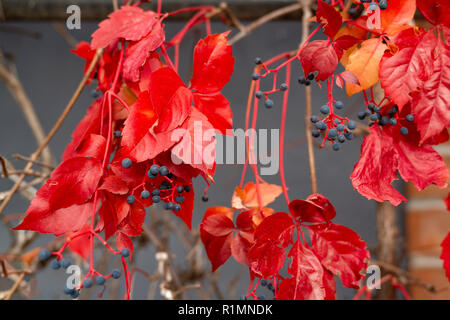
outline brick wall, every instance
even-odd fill
[[[438,293],[432,293],[421,287],[413,286],[410,288],[413,299],[450,299],[450,283],[446,277],[443,268],[443,264],[439,257],[441,253],[441,249],[440,244],[450,230],[450,212],[448,212],[442,199],[448,195],[450,188],[442,189],[432,186],[418,192],[412,184],[408,184],[407,191],[409,200],[407,205],[405,221],[406,233],[406,245],[408,256],[408,268],[412,273],[426,283],[432,284],[437,289]],[[443,157],[449,169],[450,167],[450,142],[436,147],[436,149]]]

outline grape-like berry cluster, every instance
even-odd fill
[[[51,261],[50,265],[53,270],[57,270],[61,268],[68,269],[72,264],[70,260],[62,258],[62,254],[58,252],[51,252],[47,249],[41,249],[38,254],[39,260],[43,262],[49,260],[52,255],[54,255],[57,257]],[[68,295],[74,299],[78,298],[80,292],[83,288],[87,289],[92,287],[93,283],[93,275],[87,275],[84,279],[79,285],[71,288],[66,285],[63,289],[64,294]],[[96,271],[95,283],[100,286],[103,286],[109,278],[118,279],[121,277],[121,272],[115,268],[110,274],[106,275],[102,275]],[[124,258],[128,258],[130,254],[130,250],[125,248],[115,254],[120,254]]]
[[[143,199],[147,199],[151,197],[153,203],[158,203],[163,202],[163,208],[166,210],[172,210],[176,212],[181,211],[181,205],[185,200],[183,193],[192,191],[189,185],[174,184],[173,175],[169,171],[168,166],[160,166],[154,163],[147,172],[147,177],[154,183],[145,183],[145,189],[141,191],[140,197]],[[132,160],[128,158],[122,159],[122,168],[129,169],[132,165]],[[136,200],[134,195],[130,194],[127,198],[128,204],[133,204]],[[163,180],[157,180],[158,176],[162,176]],[[150,185],[153,190],[147,190]]]
[[[372,102],[367,104],[367,110],[358,112],[358,117],[361,121],[367,118],[370,120],[369,126],[376,124],[380,126],[384,126],[388,125],[392,126],[396,126],[400,121],[405,120],[409,122],[414,122],[414,114],[409,114],[404,118],[400,117],[399,112],[398,106],[395,105],[387,111],[387,113],[383,111],[381,107]],[[408,128],[404,126],[400,126],[400,133],[404,135],[408,135]]]
[[[320,108],[320,113],[324,116],[321,120],[317,115],[312,115],[310,121],[315,124],[315,128],[312,132],[312,136],[316,138],[322,137],[323,138],[321,146],[322,148],[327,140],[331,142],[333,150],[338,151],[341,144],[348,140],[352,140],[354,136],[352,132],[357,127],[355,122],[345,117],[341,117],[334,112],[334,109],[341,110],[345,105],[340,101],[332,101]]]

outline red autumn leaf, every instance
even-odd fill
[[[292,260],[288,270],[292,277],[282,281],[277,297],[277,299],[286,300],[323,300],[326,296],[326,292],[324,286],[324,270],[319,260],[311,250],[302,245],[300,241],[295,242],[288,255]]]
[[[129,189],[126,183],[119,177],[115,175],[108,175],[106,177],[101,185],[98,190],[104,190],[113,194],[122,195],[126,195],[129,191]]]
[[[210,207],[205,213],[201,224],[200,225],[200,231],[201,239],[204,245],[206,252],[211,263],[213,272],[220,266],[226,262],[231,255],[231,250],[232,230],[229,232],[230,225],[233,225],[232,217],[234,210],[224,207]],[[217,234],[221,234],[221,236],[215,236],[209,233],[206,229],[213,230]],[[228,232],[219,231],[224,229]]]
[[[432,51],[433,62],[432,73],[424,83],[418,94],[415,95],[412,101],[411,108],[415,116],[422,143],[428,139],[440,134],[446,128],[450,126],[450,114],[447,100],[450,95],[450,65],[448,62],[450,58],[450,46],[439,39],[438,38],[436,46],[430,48]],[[424,40],[434,38],[434,31],[430,30],[424,37]]]
[[[226,130],[231,129],[233,124],[232,115],[232,111],[230,107],[229,101],[220,93],[212,94],[207,94],[193,93],[194,104],[196,108],[206,116],[208,120],[214,128],[218,130],[223,134],[227,134]]]
[[[269,278],[278,273],[283,266],[285,261],[285,252],[284,248],[275,243],[271,243],[269,240],[265,242],[257,242],[249,249],[248,253],[248,257],[250,264],[251,271],[257,275],[262,278]]]
[[[444,268],[446,272],[446,275],[449,281],[450,281],[450,234],[449,232],[441,244],[442,250],[442,252],[440,257],[443,261]]]
[[[151,52],[144,65],[142,68],[141,72],[141,76],[138,84],[140,92],[144,91],[148,91],[149,89],[150,81],[152,73],[158,69],[164,66],[159,57],[159,54],[156,52]]]
[[[397,205],[406,200],[400,193],[391,186],[391,182],[397,179],[398,156],[393,145],[393,139],[385,134],[376,124],[370,128],[371,134],[364,138],[361,148],[361,155],[360,159],[356,164],[350,177],[354,188],[361,194],[369,199],[373,199],[381,202],[386,200],[390,201],[393,205]]]
[[[424,37],[425,33],[421,32],[416,28],[412,28],[401,32],[391,40],[398,47],[398,51],[393,55],[387,51],[381,61],[379,74],[381,86],[389,97],[397,104],[400,109],[408,103],[412,98],[411,93],[421,87],[432,72],[433,61],[431,52],[436,45],[436,39],[433,37]]]
[[[391,35],[399,30],[398,26],[407,25],[412,20],[413,20],[416,9],[416,0],[388,0],[388,8],[384,10],[381,10],[381,26],[384,31]]]
[[[351,35],[343,35],[336,39],[333,43],[334,48],[338,57],[338,60],[340,60],[345,50],[347,50],[359,43],[362,41],[358,38]]]
[[[144,65],[146,61],[150,54],[160,47],[164,42],[165,38],[165,34],[162,25],[158,21],[154,26],[151,32],[146,36],[142,39],[136,42],[130,43],[126,50],[126,54],[123,66],[123,75],[124,79],[130,81],[134,82],[139,80],[139,71]]]
[[[338,57],[335,50],[332,45],[328,40],[316,40],[307,44],[302,51],[300,57],[300,61],[302,65],[305,75],[308,75],[309,73],[317,71],[318,73],[316,77],[317,81],[323,81],[327,79],[335,70],[339,61]]]
[[[316,15],[317,21],[325,24],[324,30],[324,34],[331,38],[335,38],[334,37],[340,28],[342,24],[342,18],[340,13],[331,5],[321,0],[317,0],[317,8]]]
[[[215,146],[216,142],[214,138],[215,129],[214,129],[205,116],[194,108],[193,108],[189,117],[186,121],[186,128],[181,128],[174,131],[174,135],[170,138],[173,140],[181,139],[172,149],[172,158],[175,163],[184,163],[203,172],[208,177],[212,175],[215,167]]]
[[[119,251],[122,251],[122,249],[128,249],[130,253],[129,259],[131,260],[132,259],[133,247],[133,243],[131,239],[125,234],[121,232],[117,232],[116,235],[116,246]]]
[[[431,24],[436,25],[441,24],[450,27],[450,2],[447,0],[417,0],[417,8],[420,12]]]
[[[93,49],[103,48],[113,43],[119,39],[124,39],[130,41],[137,41],[141,39],[149,33],[158,21],[156,13],[151,11],[147,11],[135,6],[122,6],[120,9],[115,11],[109,15],[109,19],[104,20],[99,24],[99,28],[92,35],[92,40],[91,44]]]
[[[254,239],[256,243],[263,243],[268,242],[273,243],[277,243],[284,247],[288,246],[292,239],[292,235],[294,224],[292,219],[290,215],[286,213],[282,212],[278,212],[265,218],[258,226],[255,230]]]
[[[100,220],[96,228],[97,232],[105,230],[105,240],[109,239],[117,231],[119,224],[121,224],[128,215],[130,210],[130,205],[126,202],[126,198],[112,194],[107,194],[104,198],[102,205],[99,210]]]
[[[149,90],[151,99],[154,109],[158,116],[158,124],[155,128],[155,133],[169,131],[178,127],[184,122],[191,112],[191,92],[186,88],[176,72],[169,67],[164,67],[153,72],[151,76]]]
[[[119,230],[129,236],[139,236],[143,231],[142,226],[144,222],[146,213],[144,207],[137,201],[130,205],[130,209],[126,218],[119,224],[118,229]]]
[[[361,240],[358,234],[352,230],[344,226],[336,224],[330,224],[328,225],[316,225],[307,227],[311,235],[311,239],[312,249],[324,267],[335,275],[339,276],[344,286],[351,288],[359,288],[358,282],[364,277],[361,273],[366,267],[370,256],[365,242]]]
[[[81,143],[91,134],[96,134],[100,131],[101,117],[101,100],[97,100],[89,107],[86,114],[77,126],[72,135],[72,141],[67,145],[62,157],[63,160],[67,160],[74,157]]]
[[[135,104],[131,106],[129,115],[127,119],[124,123],[124,128],[122,131],[122,136],[121,143],[122,145],[130,148],[135,146],[149,131],[149,130],[157,120],[157,117],[152,105],[148,91],[140,92],[138,99]]]
[[[89,226],[88,225],[84,225],[84,227],[79,231],[75,233],[70,234],[70,237],[77,237],[73,239],[72,239],[69,244],[69,249],[74,253],[78,255],[83,259],[85,260],[89,257],[90,251],[90,233],[87,233],[83,235],[79,236],[77,236],[77,235],[87,231],[89,230]]]
[[[203,94],[214,93],[220,91],[229,80],[233,71],[234,61],[232,54],[232,49],[231,45],[228,45],[227,33],[209,35],[198,42],[194,50],[193,72],[190,89]]]
[[[294,200],[289,203],[289,210],[294,217],[299,217],[300,222],[305,222],[316,223],[329,222],[336,216],[336,212],[333,206],[329,200],[320,194],[314,194],[309,196],[306,200]]]
[[[88,216],[84,210],[88,210],[89,205],[83,206],[83,214],[75,214],[73,213],[81,209],[75,205],[81,205],[90,199],[97,187],[102,174],[101,164],[98,160],[85,158],[73,158],[63,162],[54,170],[44,186],[40,188],[27,211],[27,215],[22,223],[15,228],[15,230],[32,230],[44,233],[53,233],[60,234],[78,230],[84,223]]]
[[[103,156],[105,151],[106,145],[106,140],[103,136],[95,134],[91,134],[84,140],[83,140],[75,152],[70,156],[75,157],[89,157],[101,160],[103,160]]]
[[[248,182],[243,189],[238,186],[235,188],[232,199],[232,207],[236,209],[259,208],[258,197],[258,188],[256,184],[252,182]],[[264,182],[259,182],[259,190],[261,197],[261,206],[264,207],[273,202],[282,192],[282,188],[277,185]]]

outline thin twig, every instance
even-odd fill
[[[265,15],[246,26],[241,26],[241,31],[234,36],[229,40],[229,44],[234,44],[245,37],[251,33],[256,29],[260,27],[266,23],[287,14],[300,10],[302,7],[302,3],[296,3],[278,9],[271,12]]]
[[[312,194],[317,193],[317,182],[315,160],[314,153],[314,149],[313,138],[311,134],[311,124],[310,120],[312,113],[312,109],[311,86],[305,86],[305,127],[307,144],[308,154],[308,160],[310,172],[311,188]],[[301,43],[303,44],[306,40],[308,38],[310,21],[309,21],[312,15],[310,7],[312,2],[309,0],[302,0],[301,3],[303,7],[302,24],[302,39]]]
[[[25,278],[26,273],[24,272],[22,272],[19,277],[14,284],[5,298],[5,300],[10,300],[14,293],[16,292],[24,278]]]
[[[23,171],[27,171],[31,169],[33,165],[32,161],[36,161],[40,155],[47,146],[58,130],[70,112],[78,98],[81,92],[89,78],[101,55],[103,50],[102,49],[98,49],[89,67],[69,102],[65,108],[62,114],[55,124],[52,129],[44,140],[33,154],[31,155],[30,160],[25,167]],[[24,181],[26,175],[22,174],[18,179],[10,191],[8,195],[5,199],[0,206],[0,213],[1,215],[5,208],[19,188],[20,184]]]

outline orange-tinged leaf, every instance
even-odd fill
[[[238,186],[235,190],[232,199],[232,207],[236,209],[240,209],[255,208],[259,207],[258,199],[257,186],[252,182],[250,182],[245,185],[243,189]],[[282,192],[282,188],[280,186],[263,182],[259,184],[259,191],[261,195],[261,207],[264,207],[275,200]]]
[[[385,32],[391,36],[401,31],[398,27],[400,25],[405,25],[409,23],[413,18],[416,10],[416,0],[389,0],[387,9],[381,11],[381,24],[382,28]]]
[[[387,47],[382,41],[381,39],[375,38],[367,40],[362,43],[360,48],[351,53],[348,59],[348,62],[345,66],[346,70],[351,72],[358,78],[360,85],[348,83],[346,87],[348,96],[351,96],[356,93],[369,88],[378,82],[379,66],[382,57]]]

